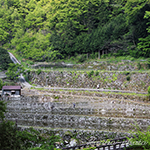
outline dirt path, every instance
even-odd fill
[[[41,88],[50,90],[54,89],[52,90],[70,90],[74,91],[72,90],[79,91],[89,91],[104,92],[109,92],[124,93],[129,93],[144,94],[149,94],[146,92],[133,91],[119,90],[115,90],[103,89],[99,89],[85,88],[70,88],[56,87],[41,87]],[[36,87],[34,88],[38,88],[40,87]]]

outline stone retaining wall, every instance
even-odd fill
[[[73,146],[83,144],[90,144],[95,143],[100,144],[100,141],[103,141],[109,139],[115,139],[117,138],[131,136],[131,133],[116,132],[110,131],[106,131],[92,130],[68,129],[52,129],[48,128],[34,127],[34,129],[43,134],[54,135],[60,136],[62,140],[63,140],[61,144],[63,148],[64,147]],[[25,126],[18,126],[20,130],[29,130],[29,127]],[[73,142],[73,143],[71,142],[72,140]]]
[[[88,108],[74,108],[68,107],[68,104],[56,103],[47,102],[43,103],[39,103],[38,101],[38,97],[23,97],[19,99],[10,98],[6,100],[7,102],[7,108],[6,119],[11,120],[18,120],[18,124],[22,125],[35,126],[47,127],[54,128],[71,128],[76,129],[105,130],[115,130],[126,131],[133,128],[132,124],[136,124],[134,123],[137,122],[137,124],[143,128],[145,128],[150,125],[150,119],[146,117],[150,116],[149,115],[148,106],[139,107],[139,109],[135,111],[134,110],[126,109],[122,110],[106,109],[105,110],[100,108],[99,110]],[[53,108],[50,106],[54,105],[55,107]]]
[[[114,89],[123,90],[138,91],[142,91],[146,92],[150,82],[150,74],[148,73],[139,73],[133,72],[135,73],[125,72],[100,72],[92,70],[90,71],[81,72],[79,71],[59,71],[41,72],[39,75],[35,72],[34,71],[30,72],[30,77],[32,84],[35,84],[43,86],[60,87],[89,88],[96,88],[99,83],[99,88]]]

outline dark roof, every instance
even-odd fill
[[[3,86],[2,90],[5,90],[3,89],[8,90],[21,90],[21,86]]]

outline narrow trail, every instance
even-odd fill
[[[143,94],[149,94],[147,92],[133,91],[119,90],[114,90],[104,89],[100,89],[86,88],[70,88],[56,87],[39,87],[42,88],[47,89],[51,90],[49,89],[58,90],[70,90],[74,91],[72,90],[79,91],[88,91],[103,92],[108,92],[123,93],[128,93]],[[34,86],[36,87],[34,88],[40,88],[38,87]]]

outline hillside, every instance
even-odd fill
[[[123,56],[128,55],[135,57],[150,57],[150,34],[149,36],[150,28],[149,24],[150,14],[150,1],[148,0],[141,1],[137,0],[132,1],[118,0],[70,0],[72,1],[64,0],[59,1],[57,0],[8,0],[4,1],[0,0],[0,5],[0,45],[5,48],[13,51],[26,59],[29,59],[35,61],[52,61],[60,59],[65,59],[77,57],[80,53],[85,58],[99,58],[104,55],[119,55]]]

